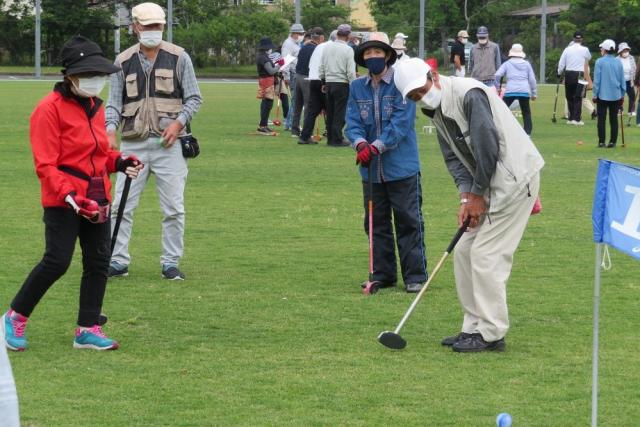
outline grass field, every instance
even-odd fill
[[[34,312],[27,330],[31,347],[24,353],[11,355],[24,426],[394,425],[403,426],[492,426],[498,413],[511,412],[515,426],[584,426],[590,423],[592,318],[594,251],[591,229],[591,204],[598,157],[640,165],[640,128],[626,128],[627,149],[603,150],[598,148],[594,121],[579,128],[550,123],[555,87],[542,87],[540,99],[534,103],[534,140],[548,163],[542,173],[542,214],[532,218],[518,250],[508,290],[511,322],[506,353],[460,355],[440,346],[440,338],[459,331],[461,315],[455,294],[451,261],[447,263],[403,331],[409,347],[395,353],[376,343],[378,332],[394,328],[413,299],[398,288],[364,298],[358,285],[367,275],[367,241],[362,225],[361,186],[352,150],[298,145],[287,133],[275,138],[248,136],[257,126],[258,106],[253,85],[202,84],[205,102],[193,125],[203,151],[200,157],[190,162],[187,202],[186,253],[181,265],[189,280],[177,283],[160,280],[160,213],[154,187],[151,182],[136,213],[129,277],[109,281],[104,310],[111,316],[106,332],[121,342],[121,350],[105,353],[73,350],[72,343],[81,267],[78,255],[66,275],[51,289]],[[51,82],[0,82],[0,144],[0,195],[3,207],[0,225],[0,304],[5,308],[44,249],[38,185],[28,143],[28,117],[35,104],[53,86]],[[600,426],[636,426],[640,419],[640,344],[637,338],[640,280],[638,263],[612,249],[612,270],[602,273]],[[419,133],[429,268],[433,268],[456,230],[457,195],[433,136]],[[420,130],[427,120],[420,116],[415,126]]]

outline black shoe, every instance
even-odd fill
[[[309,138],[305,140],[301,138],[298,140],[298,144],[303,145],[314,145],[319,143],[311,138]]]
[[[176,267],[172,266],[162,270],[162,276],[164,279],[171,280],[185,280],[185,275]]]
[[[392,287],[396,286],[396,282],[394,281],[390,282],[380,281],[373,281],[374,285],[375,283],[379,289]],[[368,280],[363,282],[360,285],[363,290],[369,282]]]
[[[416,293],[420,291],[422,289],[423,283],[408,283],[410,284],[405,284],[405,289],[407,293]]]
[[[273,132],[273,130],[266,126],[261,126],[256,129],[256,132],[264,134],[272,134]]]
[[[128,267],[126,266],[120,266],[115,264],[111,264],[108,269],[108,273],[107,276],[110,277],[124,277],[128,276]]]
[[[606,147],[605,143],[601,143],[603,142],[599,143],[598,144],[598,148],[604,148]]]
[[[350,146],[350,143],[345,141],[342,141],[338,143],[328,143],[326,144],[330,147],[346,147]]]
[[[444,346],[452,346],[459,341],[468,338],[471,334],[460,332],[459,334],[452,336],[447,337],[442,340],[441,343]]]
[[[454,352],[472,352],[495,351],[501,352],[505,350],[506,344],[504,338],[492,342],[488,342],[483,339],[482,335],[478,333],[473,333],[466,338],[458,341],[451,346]]]
[[[610,142],[607,146],[607,148],[614,148],[616,147],[616,143]]]

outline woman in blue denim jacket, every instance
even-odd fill
[[[388,36],[384,33],[372,33],[368,41],[361,44],[356,51],[355,58],[357,64],[368,69],[368,74],[357,79],[351,83],[347,111],[346,135],[357,152],[356,159],[362,177],[365,212],[365,230],[368,231],[367,202],[369,197],[368,182],[371,178],[373,185],[373,258],[374,269],[371,279],[378,288],[394,286],[397,280],[395,249],[397,243],[403,279],[406,292],[418,292],[427,279],[426,254],[424,243],[424,226],[421,208],[422,203],[420,165],[415,130],[415,104],[404,102],[393,81],[393,69],[391,65],[396,61],[396,53],[390,46]],[[372,177],[367,173],[371,164]]]

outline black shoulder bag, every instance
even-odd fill
[[[181,144],[183,157],[188,158],[193,158],[197,157],[200,153],[200,149],[198,141],[192,134],[191,131],[190,123],[186,124],[187,135],[180,137],[179,138]]]

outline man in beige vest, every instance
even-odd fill
[[[442,341],[442,345],[451,346],[456,352],[503,351],[509,325],[506,294],[506,285],[511,271],[513,256],[524,232],[539,191],[539,173],[545,162],[534,145],[505,104],[495,93],[478,81],[468,78],[437,76],[423,60],[412,59],[397,65],[394,80],[399,91],[420,106],[424,114],[433,119],[444,160],[460,192],[460,207],[458,211],[458,225],[470,218],[470,228],[457,243],[454,259],[454,271],[458,295],[464,314],[461,332]]]
[[[142,3],[132,9],[133,28],[139,39],[138,43],[120,54],[114,62],[122,71],[111,75],[109,99],[106,109],[106,126],[111,145],[116,146],[116,129],[120,127],[122,141],[120,151],[127,156],[134,155],[146,166],[132,183],[109,270],[109,277],[126,276],[131,258],[128,249],[132,228],[133,214],[150,173],[155,175],[158,195],[163,215],[162,226],[162,254],[160,260],[163,278],[171,280],[183,280],[186,276],[177,268],[183,253],[184,221],[184,189],[188,172],[187,163],[182,153],[179,137],[186,134],[186,127],[200,107],[202,100],[191,60],[183,48],[161,40],[166,20],[164,10],[155,3]],[[114,223],[125,180],[118,177],[114,205],[112,211]]]

